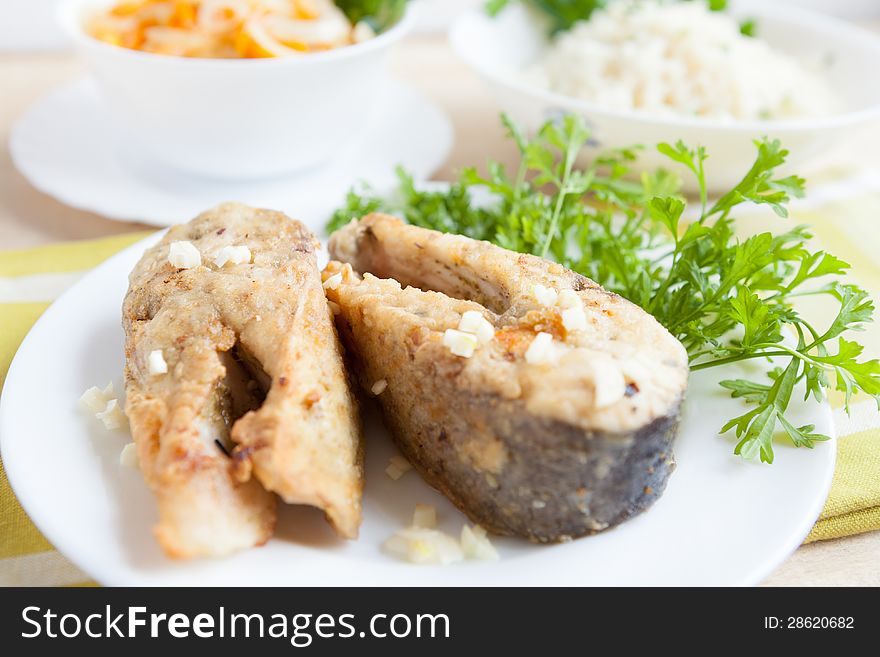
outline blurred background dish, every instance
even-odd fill
[[[340,150],[328,166],[297,175],[257,181],[218,181],[181,175],[144,156],[116,131],[93,80],[83,80],[63,86],[36,103],[14,125],[10,140],[10,153],[16,167],[37,189],[71,206],[118,220],[161,226],[171,225],[225,199],[234,199],[262,207],[277,208],[308,224],[311,229],[320,234],[330,211],[341,202],[345,192],[354,181],[362,180],[382,190],[392,183],[394,166],[401,164],[419,178],[428,178],[445,160],[453,143],[452,125],[443,111],[399,82],[391,81],[385,87],[387,106],[368,135]]]
[[[389,49],[408,32],[413,23],[413,12],[409,9],[400,21],[376,37],[359,44],[301,56],[258,59],[208,59],[152,54],[112,45],[92,37],[85,28],[94,15],[115,3],[110,0],[70,0],[59,7],[59,20],[96,77],[112,118],[129,137],[130,146],[172,169],[203,177],[230,180],[251,180],[281,175],[325,164],[370,129],[379,112],[388,111],[383,105],[388,82],[384,63]]]
[[[86,17],[86,30],[93,37],[106,43],[138,51],[175,56],[230,59],[253,58],[299,57],[366,42],[396,24],[405,10],[406,0],[387,0],[375,15],[365,16],[363,3],[329,0],[116,0]]]
[[[880,18],[880,4],[874,0],[774,0],[779,4],[785,4],[809,9],[852,20],[864,20]]]
[[[27,52],[31,51],[64,49],[70,46],[70,42],[54,18],[57,5],[67,0],[0,0],[0,4],[9,14],[15,16],[17,20],[0,22],[0,51]],[[420,8],[415,30],[421,32],[445,32],[453,21],[463,12],[483,6],[486,0],[410,0],[419,2]],[[852,20],[863,20],[880,19],[880,4],[874,0],[775,0],[775,3],[803,7]]]
[[[485,79],[501,108],[532,129],[552,115],[570,110],[586,116],[593,131],[593,149],[682,141],[693,146],[699,144],[715,156],[706,163],[707,177],[716,189],[732,187],[751,163],[754,139],[764,136],[779,138],[792,153],[788,166],[795,166],[854,134],[859,127],[880,117],[880,86],[866,83],[875,76],[876,61],[880,61],[880,38],[838,20],[796,8],[742,0],[731,3],[730,14],[737,21],[754,21],[758,37],[794,62],[823,76],[835,104],[825,116],[801,116],[772,119],[681,115],[673,111],[660,113],[575,98],[549,89],[529,79],[526,72],[545,56],[551,43],[549,25],[541,15],[514,1],[495,18],[478,9],[462,16],[452,29],[451,42],[456,53]],[[646,150],[639,160],[640,167],[651,170],[662,163],[657,153]],[[737,80],[747,91],[753,80]],[[742,70],[733,70],[731,76],[743,76]]]
[[[481,8],[486,5],[486,0],[418,0],[422,5],[416,30],[444,32],[458,16],[467,11]],[[880,4],[875,0],[768,0],[767,4],[789,5],[807,8],[843,18],[854,20],[863,20],[880,19]]]

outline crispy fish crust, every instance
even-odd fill
[[[361,435],[355,399],[350,392],[331,315],[324,296],[315,257],[316,239],[304,226],[282,214],[229,203],[204,213],[189,223],[171,228],[161,242],[147,251],[131,275],[122,315],[126,338],[126,407],[144,476],[157,497],[159,507],[158,540],[168,554],[177,557],[221,555],[267,541],[275,524],[275,492],[287,502],[321,507],[340,536],[356,538],[360,521],[363,480]],[[169,247],[174,241],[188,241],[201,252],[202,266],[181,270],[168,263]],[[246,245],[252,254],[252,263],[216,265],[213,259],[222,247]],[[160,349],[169,370],[167,374],[149,374],[149,353]],[[231,458],[216,443],[230,443],[236,443]]]
[[[380,379],[388,384],[377,398],[399,447],[421,474],[476,522],[497,533],[523,536],[544,543],[604,531],[648,507],[662,492],[674,465],[671,447],[689,372],[684,347],[649,314],[586,278],[547,260],[508,251],[490,244],[407,225],[390,216],[370,215],[336,232],[330,239],[331,261],[323,278],[340,273],[342,281],[327,294],[339,307],[337,325],[367,390]],[[495,326],[494,338],[467,358],[454,355],[444,343],[444,331],[457,328],[465,310],[477,311]],[[535,285],[574,292],[586,319],[586,327],[567,330],[562,307],[542,304],[535,295]],[[551,333],[556,360],[552,363],[526,362],[525,354],[538,332]]]

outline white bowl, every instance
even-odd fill
[[[704,145],[710,156],[706,163],[707,180],[714,191],[727,190],[743,176],[755,159],[754,139],[766,136],[779,139],[790,151],[789,168],[795,167],[841,140],[856,135],[859,127],[880,117],[880,86],[877,82],[877,69],[880,64],[880,37],[828,16],[770,2],[731,2],[733,15],[757,19],[760,38],[808,63],[824,63],[832,89],[839,95],[843,111],[828,117],[804,119],[730,122],[694,117],[657,117],[645,112],[613,110],[529,85],[518,77],[523,68],[536,61],[548,44],[547,33],[537,15],[516,3],[493,19],[480,10],[463,15],[454,26],[450,37],[455,52],[487,81],[502,109],[531,130],[563,110],[584,115],[592,129],[592,148],[613,148],[638,144],[646,146],[638,166],[645,169],[662,165],[671,168],[671,163],[652,148],[658,143],[682,140],[690,146]],[[695,187],[690,176],[684,176],[687,190]]]
[[[364,132],[381,103],[383,83],[386,79],[384,60],[390,46],[406,34],[414,20],[410,9],[397,25],[367,42],[294,58],[250,59],[201,59],[151,54],[106,44],[90,36],[84,28],[88,16],[112,3],[112,0],[69,0],[59,7],[60,21],[90,65],[113,116],[131,142],[120,146],[135,148],[169,167],[200,176],[225,179],[257,179],[302,170],[328,161]]]

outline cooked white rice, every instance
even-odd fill
[[[533,84],[613,110],[636,110],[661,116],[690,116],[732,120],[772,119],[821,116],[835,111],[834,95],[823,79],[791,57],[772,48],[766,41],[741,34],[737,20],[725,12],[712,12],[703,1],[669,3],[656,0],[613,0],[605,9],[594,12],[589,21],[581,22],[557,38],[539,62],[522,73],[525,79]]]

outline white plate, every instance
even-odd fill
[[[315,230],[325,221],[327,212],[337,206],[351,182],[364,180],[381,189],[392,182],[394,167],[401,164],[418,179],[426,178],[445,161],[452,144],[453,133],[450,121],[438,107],[397,81],[389,80],[380,117],[359,143],[354,144],[331,163],[312,172],[262,181],[234,183],[189,177],[142,158],[125,141],[110,119],[95,84],[89,79],[73,82],[45,96],[14,124],[10,139],[10,152],[16,167],[36,188],[70,206],[94,212],[113,219],[165,226],[190,220],[202,210],[227,200],[235,200],[262,207],[270,207],[292,214]]]
[[[693,375],[681,431],[675,449],[678,465],[665,494],[652,509],[611,531],[565,544],[541,547],[516,539],[494,539],[502,555],[499,562],[467,562],[447,567],[421,567],[398,562],[382,553],[379,545],[393,532],[409,523],[415,502],[436,505],[443,529],[458,534],[465,518],[412,471],[394,483],[383,472],[393,451],[387,434],[372,410],[367,421],[367,480],[361,536],[355,543],[336,541],[320,513],[306,508],[286,507],[281,511],[276,536],[265,546],[226,559],[174,563],[163,556],[150,532],[156,518],[154,501],[138,471],[119,465],[120,450],[130,439],[125,433],[105,431],[97,420],[79,409],[77,400],[86,388],[113,380],[119,390],[124,351],[119,313],[129,274],[146,247],[160,239],[156,234],[116,255],[90,273],[51,306],[28,335],[13,361],[0,402],[0,449],[9,480],[28,514],[49,540],[73,562],[104,585],[738,585],[757,583],[800,544],[821,509],[831,483],[836,447],[834,439],[811,450],[778,447],[774,466],[746,462],[732,454],[732,443],[717,436],[718,426],[743,408],[715,385],[718,373]],[[796,408],[801,423],[815,423],[819,432],[834,433],[829,407],[812,404]]]

